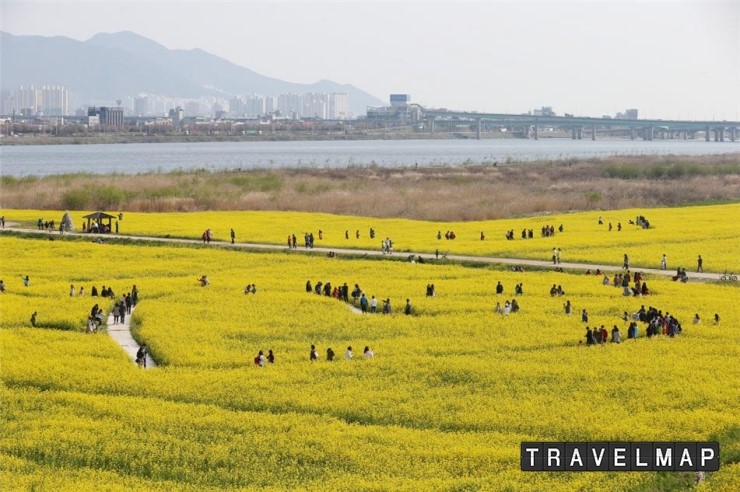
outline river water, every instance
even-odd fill
[[[700,155],[738,153],[740,149],[738,143],[673,140],[656,140],[652,141],[543,139],[537,141],[518,139],[491,140],[395,140],[347,141],[232,142],[63,145],[0,146],[0,175],[17,177],[80,173],[105,174],[110,173],[133,174],[155,171],[160,172],[203,169],[209,171],[266,168],[344,168],[351,166],[407,167],[416,165],[433,166],[489,163],[525,162],[539,160],[563,160],[573,158],[600,158],[617,155]]]

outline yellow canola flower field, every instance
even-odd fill
[[[551,272],[514,272],[443,264],[314,257],[295,252],[255,253],[183,246],[98,244],[66,236],[52,240],[0,236],[0,276],[7,288],[0,296],[0,343],[2,347],[0,486],[4,490],[288,490],[681,490],[694,483],[694,474],[618,473],[525,473],[518,470],[520,441],[721,441],[723,462],[719,472],[709,474],[701,489],[739,490],[740,418],[740,321],[737,283],[681,283],[649,275],[650,297],[623,297],[619,288],[602,285],[601,277]],[[106,333],[84,334],[85,318],[95,302],[109,312],[113,301],[89,298],[91,287],[111,286],[120,296],[136,284],[141,297],[133,315],[135,337],[149,346],[159,368],[139,370]],[[586,331],[578,313],[588,310],[590,326],[618,327],[626,340],[627,326],[621,314],[636,312],[642,304],[672,313],[684,324],[681,336],[646,338],[642,322],[638,339],[592,347],[579,346]],[[305,292],[306,281],[358,285],[368,297],[392,300],[392,314],[358,314],[341,300]],[[273,349],[277,362],[262,369],[252,363],[257,351]],[[494,313],[494,305],[516,298],[522,309],[507,316]],[[69,285],[85,286],[86,297],[69,296]],[[317,345],[321,361],[309,362],[310,344]],[[565,296],[550,296],[552,284],[563,286]],[[373,360],[361,357],[365,345],[375,350]],[[337,353],[334,363],[324,360],[329,346]],[[406,298],[412,302],[412,316],[402,314]],[[196,280],[207,274],[211,284],[202,288]],[[424,295],[429,283],[436,285],[434,298]],[[571,300],[574,314],[567,316],[562,305]],[[38,311],[37,328],[30,327],[29,316]],[[348,345],[353,347],[354,360],[343,359]],[[257,293],[244,294],[246,284],[256,284]],[[514,296],[514,285],[522,283],[523,295]],[[502,295],[494,294],[497,281],[505,287]],[[20,276],[31,277],[27,288]]]
[[[550,260],[553,248],[560,248],[562,262],[585,262],[621,266],[624,253],[629,255],[632,267],[659,268],[663,253],[667,255],[669,269],[674,270],[679,267],[692,271],[696,269],[698,256],[703,255],[705,271],[740,271],[740,256],[737,251],[740,240],[740,203],[722,205],[584,212],[500,220],[451,223],[293,212],[245,211],[237,212],[151,213],[124,213],[118,227],[121,234],[200,239],[205,229],[211,229],[215,241],[230,241],[230,230],[234,228],[237,242],[247,242],[286,245],[288,236],[296,234],[299,247],[304,246],[304,234],[313,232],[316,247],[364,249],[380,250],[382,241],[390,237],[396,252],[412,251],[417,253],[494,256]],[[17,221],[33,228],[39,218],[60,221],[63,212],[0,209],[8,221]],[[75,225],[80,230],[86,210],[70,213]],[[638,216],[644,216],[650,223],[650,229],[643,229],[635,223]],[[555,228],[554,236],[544,237],[541,230],[546,226]],[[532,230],[533,238],[521,239],[522,230]],[[444,236],[447,231],[455,232],[456,240],[446,240]],[[505,240],[507,231],[513,231],[514,240]],[[375,238],[370,238],[371,227],[375,233]]]

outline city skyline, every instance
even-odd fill
[[[410,93],[414,102],[430,107],[487,112],[520,113],[550,105],[555,112],[594,116],[612,115],[627,108],[639,108],[641,118],[740,120],[740,5],[733,2],[658,2],[643,4],[592,2],[571,3],[443,2],[214,2],[177,1],[27,2],[3,0],[0,29],[15,35],[65,36],[82,41],[99,32],[132,31],[173,49],[201,49],[267,76],[308,84],[323,79],[352,84],[387,102],[388,93]]]

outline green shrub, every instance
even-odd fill
[[[126,202],[127,195],[125,191],[117,187],[109,185],[92,188],[94,196],[94,207],[102,210],[109,209],[107,210],[117,209]]]
[[[64,209],[71,210],[85,210],[90,208],[89,206],[91,199],[90,193],[86,190],[77,188],[66,191],[62,197],[62,205]]]

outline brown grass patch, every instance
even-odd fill
[[[2,178],[0,206],[6,208],[64,209],[66,204],[83,202],[81,207],[150,212],[213,210],[274,210],[318,212],[445,221],[494,219],[551,212],[665,206],[739,200],[740,196],[740,154],[696,157],[615,157],[603,160],[532,163],[510,165],[415,168],[390,168],[304,169],[207,172],[101,176],[96,175],[54,176],[30,179]]]

